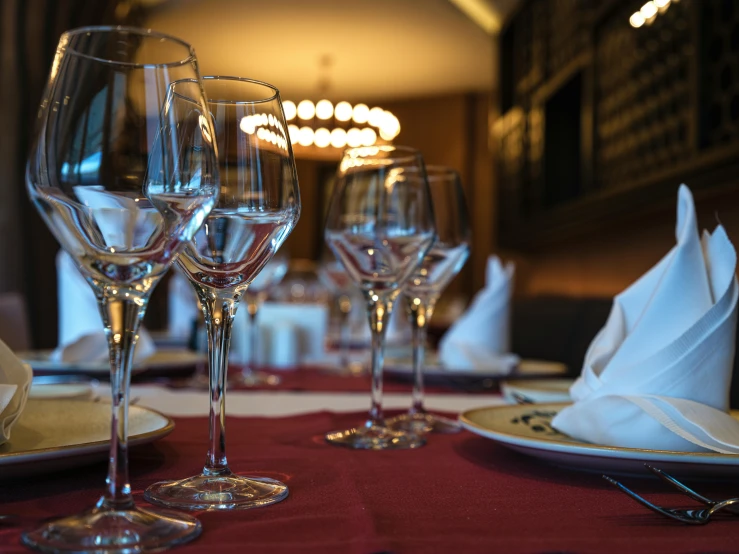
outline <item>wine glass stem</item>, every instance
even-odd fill
[[[253,373],[255,370],[257,358],[258,340],[257,316],[260,303],[260,299],[258,295],[252,295],[247,293],[246,297],[248,314],[247,337],[247,354],[245,363],[243,373],[247,375]]]
[[[368,424],[375,426],[384,426],[384,421],[382,407],[382,397],[383,363],[386,329],[392,309],[394,297],[389,297],[369,290],[367,294],[368,302],[368,313],[372,338],[371,367],[371,406]]]
[[[96,292],[108,342],[111,368],[111,392],[112,396],[111,417],[111,438],[106,492],[98,503],[98,508],[117,510],[124,510],[134,507],[128,472],[128,413],[131,369],[140,326],[148,301],[148,295],[134,289],[115,285],[109,285]]]
[[[428,300],[416,296],[408,297],[408,308],[411,316],[410,318],[412,329],[412,352],[413,374],[413,384],[411,414],[420,413],[425,413],[424,402],[424,392],[423,369],[428,323],[433,313],[435,300]]]
[[[240,296],[232,291],[221,291],[197,285],[195,286],[203,308],[208,342],[210,402],[209,425],[209,448],[203,474],[216,476],[230,473],[227,462],[226,453],[225,406],[226,380],[231,333],[233,323]]]
[[[340,319],[340,346],[340,364],[344,370],[349,367],[349,345],[351,333],[350,325],[351,307],[351,301],[348,295],[341,295],[339,299]]]

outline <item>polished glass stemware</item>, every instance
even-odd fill
[[[152,552],[193,538],[201,532],[198,520],[176,512],[150,510],[135,506],[128,477],[128,404],[131,367],[140,324],[152,291],[188,241],[193,237],[214,205],[218,194],[214,132],[203,95],[193,49],[181,40],[147,30],[122,27],[88,27],[62,34],[39,111],[38,125],[27,168],[27,189],[34,204],[65,251],[70,254],[96,295],[110,350],[112,402],[112,431],[106,491],[95,506],[84,513],[52,521],[22,535],[24,544],[46,552]],[[176,78],[189,80],[188,102],[178,102],[171,85]]]
[[[204,77],[203,83],[208,104],[214,120],[218,151],[220,197],[202,229],[186,247],[178,262],[194,286],[202,307],[207,330],[210,379],[210,440],[205,466],[200,474],[180,480],[155,483],[146,490],[145,497],[152,503],[189,510],[222,510],[252,508],[278,502],[289,494],[284,483],[268,478],[237,475],[228,466],[225,447],[225,388],[232,326],[239,302],[251,283],[273,257],[297,223],[300,211],[300,200],[296,171],[279,92],[270,85],[247,79],[232,77]]]
[[[371,407],[368,420],[356,428],[328,433],[325,439],[332,444],[363,449],[413,448],[424,444],[423,438],[413,433],[391,430],[385,424],[382,411],[382,376],[385,335],[393,305],[403,286],[420,265],[435,239],[434,217],[423,158],[418,151],[408,147],[384,145],[351,149],[344,153],[337,174],[337,181],[326,221],[325,240],[365,297],[372,336],[371,379]]]
[[[436,222],[437,239],[421,265],[407,282],[403,290],[413,331],[412,352],[414,382],[411,408],[409,412],[387,421],[390,427],[419,433],[432,431],[449,433],[461,430],[461,426],[457,421],[427,412],[424,406],[423,368],[426,343],[427,327],[441,293],[462,268],[469,254],[470,230],[468,214],[459,175],[454,169],[439,166],[426,166]]]

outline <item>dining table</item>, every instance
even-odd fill
[[[333,553],[615,553],[738,552],[739,517],[726,517],[704,526],[683,525],[644,509],[606,482],[599,473],[552,465],[516,452],[470,431],[428,435],[425,446],[408,450],[364,451],[331,446],[324,439],[325,433],[361,423],[369,404],[365,375],[327,376],[304,371],[301,376],[283,371],[283,386],[255,389],[233,387],[227,394],[227,454],[230,467],[238,473],[272,477],[289,485],[289,498],[275,505],[249,510],[197,512],[203,533],[194,541],[176,548],[178,552]],[[130,480],[137,504],[147,506],[142,492],[155,481],[181,478],[199,472],[205,460],[208,438],[209,391],[139,376],[130,391],[131,403],[160,412],[174,421],[174,430],[163,439],[130,448]],[[91,506],[100,495],[108,465],[102,460],[88,465],[25,477],[0,478],[0,553],[26,552],[20,541],[21,532],[51,518],[75,513]],[[426,400],[427,408],[453,418],[470,408],[505,404],[497,390],[473,391],[438,386],[429,389]],[[691,502],[646,473],[642,474],[618,477],[659,505],[690,506]],[[690,480],[690,484],[710,498],[724,498],[739,495],[739,478]],[[387,414],[399,414],[410,405],[410,383],[389,381],[384,399]],[[103,381],[95,385],[95,398],[106,402],[109,388]]]

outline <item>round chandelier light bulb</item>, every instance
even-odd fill
[[[342,148],[346,146],[347,142],[347,134],[345,130],[341,128],[335,128],[330,132],[331,140],[331,145],[335,148]]]
[[[359,124],[363,124],[367,122],[369,117],[369,107],[365,104],[356,104],[353,109],[353,121]]]
[[[334,109],[334,114],[335,118],[339,121],[344,122],[351,120],[352,116],[352,105],[346,101],[342,101],[337,103]]]
[[[297,109],[297,114],[299,118],[305,120],[309,120],[313,118],[315,114],[315,107],[313,103],[309,100],[303,100],[298,104]]]
[[[291,121],[296,117],[297,113],[297,109],[295,104],[291,101],[287,100],[288,101],[283,102],[283,110],[287,121]]]
[[[347,133],[347,142],[348,146],[353,147],[358,147],[362,145],[362,134],[360,129],[356,128],[351,128]]]
[[[291,143],[293,143],[298,144],[299,142],[300,131],[299,127],[293,124],[289,124],[291,125],[288,125],[288,131]]]
[[[370,128],[371,127],[366,127],[361,130],[361,141],[363,146],[370,146],[374,145],[377,139],[377,134],[374,129]]]
[[[369,112],[368,118],[369,124],[377,128],[381,128],[385,118],[385,111],[381,108],[377,107],[373,107]]]
[[[334,108],[332,103],[328,100],[323,99],[319,101],[316,105],[315,110],[315,114],[317,118],[322,120],[326,120],[332,117],[334,113]]]
[[[320,148],[324,148],[330,145],[331,141],[331,132],[326,128],[320,128],[315,131],[314,138],[314,142],[316,146]]]
[[[309,126],[305,126],[300,128],[299,132],[299,136],[298,143],[302,146],[309,146],[313,144],[314,138],[314,132]]]

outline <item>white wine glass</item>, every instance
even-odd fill
[[[423,158],[417,150],[401,146],[384,145],[350,149],[344,152],[337,174],[337,180],[326,221],[325,240],[354,282],[361,290],[366,301],[372,337],[371,372],[371,407],[368,419],[356,428],[328,433],[325,438],[329,443],[359,449],[413,448],[424,445],[424,439],[417,434],[389,429],[385,423],[382,410],[382,377],[385,334],[394,303],[405,283],[418,268],[435,239],[434,217]]]
[[[154,483],[145,492],[146,499],[155,504],[191,510],[226,510],[252,508],[272,504],[287,497],[288,489],[283,483],[269,478],[238,475],[229,468],[226,455],[225,426],[225,388],[232,326],[238,305],[251,283],[268,264],[297,223],[300,212],[300,198],[295,165],[279,92],[271,85],[239,77],[205,77],[202,84],[214,122],[218,152],[220,197],[217,204],[196,236],[187,246],[178,261],[194,287],[203,310],[208,340],[210,401],[209,444],[205,465],[199,474],[184,479]]]
[[[427,432],[438,432],[447,433],[461,431],[461,426],[457,421],[427,412],[424,406],[423,370],[428,324],[432,317],[437,302],[443,291],[464,265],[469,255],[471,230],[459,174],[453,169],[441,166],[426,166],[436,222],[437,239],[421,265],[406,283],[403,292],[412,328],[412,348],[413,382],[412,405],[409,412],[388,421],[390,428],[422,433]]]
[[[123,27],[88,27],[65,32],[61,37],[39,111],[38,126],[28,163],[26,183],[31,199],[63,249],[68,252],[95,293],[104,325],[110,351],[112,404],[111,438],[107,484],[104,494],[94,507],[84,513],[54,520],[22,535],[24,544],[45,552],[135,552],[159,550],[195,538],[201,530],[198,520],[176,512],[147,510],[134,505],[128,473],[128,407],[131,366],[140,324],[152,290],[202,224],[218,198],[215,135],[205,102],[193,48],[179,39],[148,30]],[[188,79],[190,102],[178,103],[172,89],[173,80]]]

